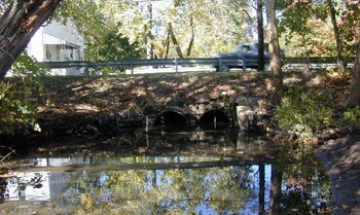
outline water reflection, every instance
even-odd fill
[[[205,141],[209,136],[197,137],[193,135],[185,137],[183,133],[181,138],[177,138],[173,135],[166,138],[167,143],[158,142],[162,137],[149,139],[148,151],[138,155],[118,156],[114,154],[92,155],[86,154],[51,157],[47,156],[25,159],[18,162],[27,167],[18,168],[12,177],[2,179],[3,202],[0,206],[2,214],[138,214],[327,214],[331,214],[328,208],[331,197],[329,192],[330,186],[323,169],[308,147],[280,146],[272,150],[261,150],[264,144],[257,142],[247,142],[245,137],[238,137],[236,144],[223,136],[215,141],[211,142]],[[159,150],[163,146],[176,150],[168,153],[154,154],[150,150]],[[175,138],[189,142],[179,148],[179,142],[173,142]],[[188,140],[192,138],[196,140],[195,143]]]

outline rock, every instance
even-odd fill
[[[250,106],[250,104],[248,98],[241,96],[242,97],[238,97],[235,101],[235,103],[239,106]]]
[[[236,109],[236,117],[237,125],[241,131],[250,131],[254,130],[256,126],[254,113],[249,106],[237,106]]]

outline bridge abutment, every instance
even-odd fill
[[[174,106],[167,108],[163,109],[159,108],[159,112],[149,115],[149,127],[156,127],[161,126],[194,127],[199,126],[199,127],[215,129],[219,127],[223,127],[226,126],[236,128],[244,132],[257,130],[257,118],[255,113],[249,102],[247,106],[243,105],[239,105],[235,103],[231,105],[226,105],[223,103],[217,103],[216,105],[212,104],[200,104],[196,105],[194,104],[189,107],[185,108],[178,107]]]
[[[46,79],[42,110],[40,114],[42,120],[40,126],[45,130],[55,127],[63,132],[86,132],[87,125],[95,126],[99,131],[110,132],[114,129],[136,127],[152,128],[157,126],[178,125],[193,127],[204,125],[208,128],[217,128],[224,125],[243,131],[250,131],[257,127],[258,102],[259,98],[266,98],[265,82],[248,74],[234,73],[230,72],[225,74],[168,75],[154,76],[134,76],[101,78],[97,77],[73,77],[54,81],[54,79]],[[55,122],[51,120],[55,115],[59,119]]]

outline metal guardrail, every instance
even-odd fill
[[[82,68],[80,67],[89,68],[95,68],[118,67],[127,67],[132,69],[133,72],[134,67],[149,66],[175,66],[177,73],[178,71],[178,66],[189,66],[210,65],[233,64],[245,67],[244,61],[241,59],[232,59],[210,58],[183,58],[179,59],[175,58],[173,59],[160,59],[138,60],[130,60],[108,61],[100,61],[96,62],[86,61],[61,61],[47,62],[43,62],[43,65],[52,69],[69,68]]]
[[[171,59],[157,59],[135,60],[104,61],[93,62],[91,61],[65,61],[43,62],[43,65],[52,69],[69,68],[95,68],[118,67],[122,67],[131,68],[132,72],[135,67],[148,66],[175,66],[177,73],[178,71],[178,66],[188,66],[211,65],[216,65],[220,67],[222,64],[226,64],[237,65],[243,69],[243,71],[246,71],[246,64],[252,64],[257,63],[257,59],[237,59],[207,58],[175,58]],[[336,63],[337,59],[334,57],[314,57],[310,58],[286,58],[282,59],[283,64],[323,64]],[[347,58],[347,62],[353,62],[355,58]]]
[[[283,61],[284,64],[312,64],[329,63],[337,63],[337,58],[335,57],[298,57],[295,57],[291,58],[284,58]],[[349,63],[350,63],[354,62],[355,58],[356,57],[351,57],[344,59]]]

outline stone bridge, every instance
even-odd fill
[[[209,104],[193,104],[183,108],[175,106],[171,106],[149,116],[150,120],[150,124],[154,126],[166,124],[173,125],[184,125],[195,126],[201,124],[210,124],[216,126],[217,123],[228,123],[232,121],[233,117],[233,112],[232,107],[227,106],[223,103],[213,103]]]
[[[264,105],[268,94],[266,87],[269,74],[253,73],[227,72],[229,73],[209,73],[142,75],[127,75],[112,77],[87,76],[83,77],[47,77],[44,81],[45,94],[39,98],[42,102],[40,109],[40,127],[45,128],[54,128],[73,131],[77,129],[91,128],[98,129],[108,128],[115,125],[119,127],[143,126],[147,129],[157,126],[207,126],[216,127],[224,125],[229,125],[245,131],[255,129],[259,120],[265,113]]]
[[[250,103],[239,105],[236,103],[227,104],[223,102],[213,102],[208,104],[193,104],[185,107],[171,106],[153,112],[146,116],[147,127],[169,126],[186,127],[195,127],[199,126],[205,128],[216,128],[224,126],[228,126],[237,127],[242,130],[253,130],[256,125],[256,117]]]

